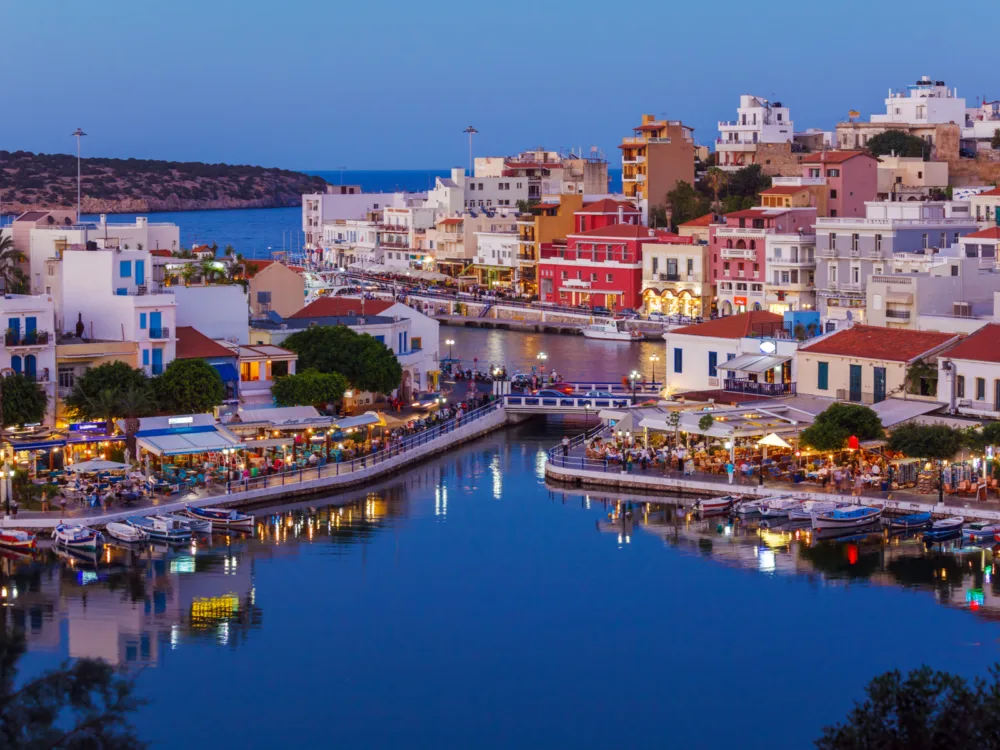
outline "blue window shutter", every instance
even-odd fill
[[[817,362],[817,388],[820,390],[828,390],[828,362]]]
[[[682,373],[683,367],[683,350],[680,348],[674,348],[674,373]]]
[[[116,296],[128,296],[128,292],[127,288],[122,287],[124,288],[117,288],[116,291]]]
[[[16,373],[20,374],[22,370],[22,361],[20,355],[15,355],[11,357],[11,367],[14,371]]]
[[[147,313],[140,313],[139,317],[139,321],[140,329],[145,330],[147,327]],[[148,350],[145,350],[144,353],[148,353]]]
[[[149,349],[142,349],[142,362],[143,366],[149,366]]]
[[[132,262],[129,260],[121,260],[120,263],[120,276],[123,278],[131,278],[132,274]]]
[[[708,374],[711,378],[717,376],[717,352],[708,352]]]
[[[140,260],[135,260],[135,283],[138,285],[145,284],[144,261]]]

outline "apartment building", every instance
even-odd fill
[[[623,193],[628,198],[647,201],[649,205],[659,205],[663,203],[667,194],[683,181],[693,185],[695,181],[695,148],[692,128],[677,120],[660,120],[649,114],[643,114],[640,126],[635,126],[633,136],[624,138],[621,143],[623,179]]]
[[[578,194],[566,194],[532,205],[528,213],[521,213],[516,216],[518,243],[518,254],[519,276],[524,290],[529,293],[538,294],[538,266],[541,246],[563,240],[574,231],[576,212],[583,208],[583,196]]]
[[[720,135],[716,142],[719,168],[728,171],[734,171],[761,162],[758,158],[758,146],[762,144],[791,144],[794,136],[794,128],[788,108],[777,102],[772,103],[765,98],[752,95],[741,95],[736,119],[732,121],[719,121],[718,126]]]
[[[324,224],[341,220],[364,220],[371,211],[379,211],[388,207],[404,207],[414,202],[426,199],[427,193],[392,192],[388,193],[363,193],[359,186],[334,186],[330,185],[325,193],[303,194],[302,199],[302,229],[304,236],[306,249],[313,250],[320,247],[324,236]]]
[[[949,184],[949,164],[945,161],[926,161],[918,157],[903,157],[882,155],[879,159],[878,170],[878,200],[923,200],[931,197],[937,193],[944,193]]]
[[[646,312],[693,317],[707,316],[712,307],[712,286],[709,276],[709,247],[707,243],[697,241],[689,237],[681,237],[678,242],[642,243],[642,304]]]
[[[1000,323],[994,322],[983,326],[943,353],[938,359],[938,400],[948,403],[950,412],[978,419],[1000,419]]]
[[[843,217],[860,217],[865,215],[865,203],[876,199],[879,160],[864,151],[824,151],[803,157],[801,168],[803,184],[812,184],[821,180],[826,187],[827,195],[825,209],[819,212],[818,216]],[[783,178],[775,178],[772,182],[776,185],[788,184]]]
[[[777,314],[793,311],[814,310],[816,306],[815,285],[815,253],[816,237],[813,233],[797,232],[792,234],[775,233],[765,235],[765,257],[764,309]]]
[[[515,179],[527,188],[529,200],[540,200],[543,196],[562,194],[599,195],[607,193],[609,182],[607,161],[595,147],[591,149],[589,155],[573,152],[568,155],[540,148],[523,151],[513,156],[501,157],[477,157],[474,162],[474,178]]]

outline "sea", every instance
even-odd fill
[[[302,217],[301,207],[296,207],[261,209],[231,209],[130,214],[115,214],[110,220],[114,222],[130,223],[138,216],[146,216],[153,222],[171,222],[179,225],[181,246],[217,244],[220,249],[230,245],[248,258],[268,258],[274,252],[284,250],[296,251],[303,246]],[[316,170],[305,173],[322,177],[332,184],[360,185],[365,192],[425,191],[434,186],[435,177],[446,177],[451,174],[449,169],[431,169],[427,170],[346,170],[342,171]],[[618,192],[621,188],[621,169],[608,171],[611,177],[611,192]],[[98,215],[85,215],[83,219],[93,221],[98,219]]]

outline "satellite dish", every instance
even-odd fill
[[[846,310],[846,320],[848,321],[852,321],[853,319],[852,313],[849,309],[847,312]]]

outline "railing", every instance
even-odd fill
[[[757,249],[741,248],[728,248],[724,247],[720,249],[720,253],[723,258],[740,259],[755,259],[757,256]]]
[[[911,312],[908,310],[904,310],[886,309],[885,314],[886,318],[901,319],[908,320],[911,316]]]
[[[5,334],[4,340],[7,347],[23,347],[45,345],[49,342],[49,333],[46,331],[33,331],[22,334],[9,332]]]
[[[723,390],[748,394],[766,396],[770,397],[796,394],[796,383],[771,383],[751,381],[747,379],[731,378],[724,378]]]
[[[498,400],[458,417],[453,418],[437,426],[412,435],[397,442],[386,446],[381,450],[347,461],[331,461],[310,467],[293,467],[275,474],[237,480],[231,480],[226,483],[226,494],[251,491],[271,487],[293,485],[333,476],[345,475],[373,467],[425,445],[442,436],[453,432],[458,428],[485,417],[501,408],[502,402]]]
[[[149,328],[149,339],[166,339],[170,338],[170,329],[166,327],[162,327],[158,328]]]
[[[770,265],[772,264],[776,265],[797,266],[811,266],[815,265],[815,258],[788,258],[773,256],[767,256],[766,262]]]
[[[682,280],[680,273],[659,273],[658,277],[660,281],[667,281],[678,282]]]
[[[516,409],[520,408],[544,410],[551,409],[598,410],[604,408],[623,408],[631,406],[632,402],[631,398],[619,398],[615,399],[591,397],[580,397],[566,396],[560,397],[507,395],[503,397],[505,407]]]

